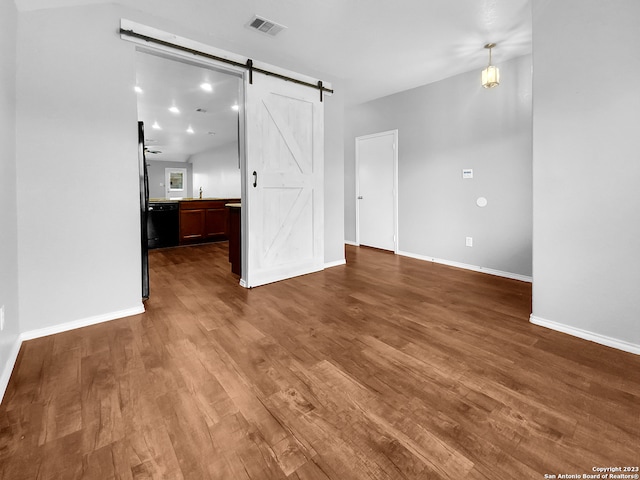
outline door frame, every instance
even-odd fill
[[[238,115],[238,137],[241,192],[241,202],[242,206],[240,223],[241,227],[240,244],[241,271],[239,283],[242,287],[247,287],[245,280],[247,276],[246,261],[248,254],[247,242],[248,234],[248,217],[247,212],[250,207],[246,194],[248,178],[246,164],[246,138],[245,131],[246,117],[245,90],[249,80],[249,74],[245,69],[203,57],[194,56],[173,48],[160,45],[151,45],[137,39],[122,37],[122,39],[136,44],[136,51],[165,58],[169,61],[182,61],[223,72],[239,78],[238,104],[239,108]],[[135,28],[142,30],[146,33],[158,35],[159,31],[151,27],[146,27],[123,19],[120,27]],[[196,50],[199,46],[202,50],[203,45],[186,39],[182,40],[187,43],[193,45]],[[169,35],[175,43],[177,36],[164,33]],[[218,53],[222,51],[210,46]],[[220,56],[226,57],[230,54]]]
[[[359,141],[375,138],[388,135],[393,135],[393,150],[394,154],[393,163],[393,206],[394,224],[393,228],[394,242],[394,254],[398,254],[399,250],[398,199],[398,129],[395,129],[367,135],[359,136],[355,138],[355,188],[356,196],[355,200],[356,204],[356,245],[360,247],[360,205],[359,207],[360,187],[359,169],[360,163],[360,154]]]

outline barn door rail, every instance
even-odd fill
[[[321,80],[316,84],[308,82],[254,66],[253,60],[248,59],[246,63],[239,62],[176,44],[126,29],[120,28],[120,34],[124,35],[178,50],[188,53],[245,69],[249,71],[249,76],[250,84],[253,84],[253,72],[256,72],[275,77],[287,81],[319,90],[320,94],[320,101],[323,101],[323,93],[326,92],[332,94],[335,90],[325,87]]]

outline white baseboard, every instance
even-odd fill
[[[640,355],[640,345],[628,342],[578,328],[537,317],[532,314],[530,316],[530,323],[574,336],[583,339],[620,350],[638,355]]]
[[[343,259],[335,261],[331,262],[328,262],[324,264],[325,269],[346,264],[346,259]]]
[[[502,277],[532,283],[532,277],[514,273],[497,270],[484,267],[467,264],[459,262],[436,258],[402,251],[398,251],[397,254],[403,256],[431,262],[455,267]]]
[[[16,339],[2,373],[0,380],[0,402],[2,401],[12,373],[22,342],[63,332],[96,324],[143,313],[145,312],[144,305],[140,304],[141,305],[127,309],[94,316],[49,327],[22,332]]]
[[[9,356],[0,377],[0,403],[2,402],[5,393],[19,353],[22,341],[19,335],[15,340],[10,352]]]
[[[94,316],[48,327],[24,332],[20,336],[21,341],[29,340],[55,334],[104,322],[144,313],[145,311],[143,304],[129,309]]]
[[[347,240],[344,241],[344,242],[346,245],[359,246],[359,244],[355,242]]]

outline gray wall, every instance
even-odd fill
[[[332,264],[344,262],[345,257],[344,246],[344,119],[344,97],[339,80],[330,78],[325,79],[333,83],[335,93],[331,96],[326,96],[324,101],[325,105],[325,185],[324,198],[325,264]]]
[[[192,164],[185,162],[154,161],[150,159],[151,155],[147,154],[146,156],[148,173],[149,187],[149,197],[152,199],[162,199],[166,198],[166,192],[165,183],[166,179],[165,172],[165,168],[186,168],[188,181],[187,188],[187,197],[193,197],[193,168]]]
[[[201,186],[204,198],[241,198],[241,177],[239,165],[238,144],[236,140],[221,146],[193,155],[189,158],[189,164],[192,165],[193,171],[194,192],[197,197]]]
[[[0,397],[11,373],[10,357],[16,353],[17,341],[19,333],[18,306],[17,222],[16,169],[15,135],[16,131],[16,81],[15,76],[16,54],[16,38],[17,16],[13,1],[1,1],[0,7],[0,175],[0,304],[5,306],[5,328],[0,334]]]
[[[640,2],[633,0],[606,2],[595,0],[567,0],[560,2],[538,2],[534,17],[534,106],[533,126],[534,214],[533,315],[539,319],[558,323],[572,330],[578,329],[634,345],[636,353],[640,353],[640,192],[637,182],[640,177],[640,28]]]
[[[135,82],[134,47],[118,39],[117,28],[120,18],[118,10],[110,5],[33,11],[19,14],[17,88],[17,142],[19,305],[22,331],[45,329],[64,323],[141,309],[139,192],[137,158],[137,112],[135,94],[131,87]],[[58,193],[43,198],[42,193],[53,189]]]
[[[531,55],[499,64],[502,83],[495,89],[484,89],[480,84],[480,71],[473,71],[421,87],[386,97],[348,109],[345,116],[345,231],[347,240],[355,242],[355,137],[395,129],[399,131],[398,169],[399,209],[399,251],[525,276],[531,276],[532,222]],[[462,180],[462,168],[473,168],[474,179]],[[475,201],[480,195],[488,198],[488,206],[477,208]],[[474,247],[465,247],[465,236],[473,237]]]
[[[121,39],[118,34],[120,18],[126,18],[313,76],[324,77],[307,65],[292,65],[275,49],[268,55],[238,50],[230,40],[215,37],[208,32],[197,32],[147,12],[110,4],[23,12],[19,15],[17,91],[18,235],[21,240],[18,248],[21,330],[26,331],[53,327],[71,321],[132,310],[141,306],[139,204],[137,149],[135,81],[135,46]],[[342,178],[342,147],[341,104],[327,99],[328,116],[335,124],[326,126],[326,141],[336,145],[325,158],[326,185],[340,185]],[[325,223],[339,226],[326,232],[326,262],[343,260],[343,222],[341,197],[326,194]],[[60,194],[48,197],[45,205],[40,192],[50,190],[51,185],[65,185]]]

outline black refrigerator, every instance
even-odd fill
[[[140,216],[141,238],[142,286],[141,292],[143,301],[149,299],[149,274],[148,251],[148,240],[147,225],[149,194],[149,189],[147,169],[144,147],[144,122],[138,121],[138,154],[139,166],[140,188]]]

